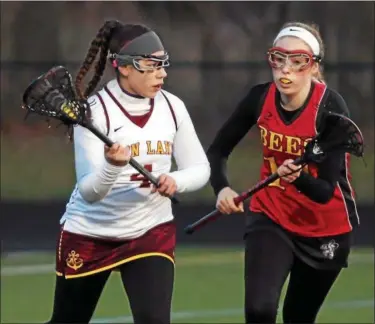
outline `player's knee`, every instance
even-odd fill
[[[317,316],[317,312],[312,312],[306,309],[302,309],[298,307],[291,307],[288,305],[284,305],[283,310],[283,323],[287,324],[300,323],[315,323],[315,322]]]
[[[277,306],[272,303],[265,301],[258,301],[254,300],[252,301],[248,301],[245,306],[245,311],[246,323],[274,323],[276,319],[277,311]]]
[[[88,323],[90,322],[90,318],[69,317],[68,317],[64,317],[66,318],[53,318],[49,321],[43,324],[79,324]]]
[[[170,324],[170,321],[169,314],[158,314],[154,312],[140,312],[133,314],[134,320],[134,324],[146,324],[144,323],[151,324]]]

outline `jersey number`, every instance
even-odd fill
[[[130,180],[133,181],[141,181],[140,188],[148,188],[151,186],[151,182],[149,180],[139,173],[135,173],[130,176]],[[147,171],[152,172],[152,164],[147,164],[143,166]]]
[[[269,163],[271,173],[276,173],[278,168],[278,165],[277,165],[274,157],[270,157],[266,158],[267,157],[263,158]],[[270,184],[269,186],[270,186],[278,187],[283,190],[286,188],[282,186],[281,185],[281,179],[277,179],[277,180]],[[305,172],[309,172],[307,164],[303,169]]]

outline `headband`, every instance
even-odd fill
[[[133,58],[137,57],[150,56],[152,53],[164,50],[164,47],[160,39],[156,33],[152,31],[150,31],[139,36],[124,45],[118,53],[110,54],[110,57],[116,59],[116,66],[121,66],[133,63]]]
[[[156,33],[152,31],[150,31],[139,36],[134,39],[126,44],[122,47],[118,54],[121,55],[149,55],[155,52],[164,50],[164,47],[160,39]]]
[[[278,40],[283,37],[290,36],[296,37],[299,38],[305,42],[311,48],[313,53],[316,57],[320,55],[320,46],[318,41],[316,37],[310,32],[304,28],[292,26],[291,27],[287,27],[281,30],[274,40],[273,45],[275,45]]]

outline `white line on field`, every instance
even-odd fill
[[[223,309],[219,310],[206,310],[188,311],[184,311],[176,312],[172,313],[172,320],[176,320],[185,319],[183,320],[191,319],[200,318],[198,319],[208,318],[212,317],[215,318],[223,316],[237,316],[243,313],[243,309]],[[104,318],[93,319],[90,323],[124,323],[133,322],[133,316],[120,316],[122,317]]]
[[[243,261],[243,252],[226,252],[228,253],[219,254],[215,253],[211,254],[187,256],[181,256],[180,259],[177,255],[176,262],[177,266],[209,265],[220,265],[231,264]],[[1,276],[36,275],[54,273],[55,266],[52,262],[48,264],[20,265],[8,266],[1,267]],[[350,264],[374,264],[374,255],[370,254],[353,254],[350,259]]]
[[[3,277],[7,276],[8,277],[12,276],[29,275],[37,275],[42,274],[53,273],[55,268],[55,264],[42,264],[38,265],[34,265],[10,266],[2,267],[1,272],[1,276]]]
[[[230,309],[212,310],[202,310],[188,311],[172,312],[172,319],[175,320],[200,319],[213,317],[214,318],[232,316],[240,316],[244,314],[244,310],[240,308],[228,308]],[[340,309],[347,308],[354,309],[367,308],[374,307],[374,300],[354,300],[352,301],[347,301],[327,303],[323,308],[336,309]],[[120,317],[104,318],[100,318],[92,320],[91,323],[103,324],[106,323],[121,323],[132,322],[133,319],[132,316],[122,316]]]

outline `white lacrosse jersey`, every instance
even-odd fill
[[[165,90],[159,91],[154,99],[136,97],[123,92],[116,79],[111,81],[95,95],[89,98],[93,124],[101,131],[114,141],[131,148],[132,157],[156,177],[166,173],[175,179],[178,193],[198,190],[206,184],[210,175],[209,163],[203,148],[198,138],[188,112],[182,100]],[[172,220],[173,216],[170,199],[157,193],[151,193],[151,184],[130,165],[120,167],[109,164],[104,157],[104,143],[87,129],[76,125],[74,132],[75,163],[77,182],[60,223],[64,225],[64,230],[71,232],[100,238],[119,239],[132,239],[140,236],[155,226]],[[177,167],[176,171],[171,172],[172,157],[174,157]]]

